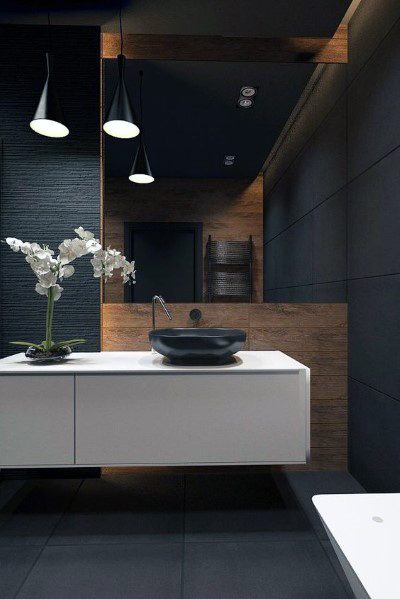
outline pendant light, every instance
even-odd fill
[[[140,97],[140,126],[141,132],[139,145],[135,157],[129,177],[129,180],[135,183],[142,184],[146,184],[154,182],[154,178],[150,167],[143,139],[143,120],[142,93],[142,89],[143,71],[140,71],[139,75],[140,79],[139,93]]]
[[[37,108],[32,120],[29,125],[35,132],[46,137],[59,138],[65,137],[69,134],[69,130],[66,124],[60,102],[57,96],[53,80],[53,57],[50,52],[46,52],[47,72],[47,76]],[[48,11],[48,21],[49,43],[51,49],[51,33],[50,14]]]
[[[103,128],[106,133],[113,137],[126,139],[136,137],[140,132],[139,128],[136,123],[136,117],[129,97],[124,78],[125,62],[126,58],[123,54],[122,14],[122,9],[120,4],[119,23],[120,21],[120,53],[117,58],[118,62],[118,72],[119,70],[118,80],[109,109],[107,113]]]

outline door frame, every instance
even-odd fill
[[[136,231],[150,231],[156,228],[172,231],[189,231],[194,233],[194,303],[203,302],[203,223],[199,222],[124,222],[124,249],[126,258],[130,261],[134,259],[133,234]],[[124,285],[124,303],[135,303],[135,285]]]

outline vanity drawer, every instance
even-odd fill
[[[0,375],[0,467],[57,465],[68,465],[74,463],[74,375],[41,375]]]
[[[269,464],[306,463],[308,448],[308,400],[304,373],[205,374],[151,375],[142,374],[76,375],[76,463],[83,465],[118,465],[252,464],[263,463]]]

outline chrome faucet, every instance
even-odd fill
[[[153,331],[156,327],[156,317],[155,315],[156,303],[159,302],[170,321],[171,319],[172,321],[172,317],[167,307],[163,298],[159,295],[155,295],[152,299],[152,325]]]

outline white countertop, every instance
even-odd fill
[[[368,595],[372,599],[393,599],[400,596],[399,567],[400,543],[400,494],[391,493],[377,494],[366,494],[355,494],[319,495],[313,497],[313,502],[323,521],[343,553]]]
[[[126,351],[124,352],[80,352],[74,353],[68,358],[60,363],[44,364],[35,363],[25,357],[23,352],[0,360],[0,374],[31,374],[52,373],[56,374],[93,373],[150,373],[209,372],[216,373],[233,372],[237,373],[290,372],[296,372],[309,369],[280,351],[246,351],[238,352],[235,356],[235,363],[217,366],[184,366],[172,365],[165,363],[163,356],[155,352]]]

